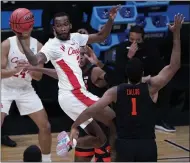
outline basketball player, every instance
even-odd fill
[[[18,40],[18,35],[16,34],[15,36],[11,37],[2,42],[1,46],[2,50],[1,56],[1,75],[2,79],[1,81],[2,85],[1,90],[1,101],[2,105],[1,112],[1,126],[2,126],[4,119],[9,113],[11,103],[15,100],[21,116],[28,115],[34,122],[38,126],[39,130],[39,143],[41,148],[43,161],[51,161],[50,155],[51,147],[51,131],[50,126],[46,112],[44,108],[40,99],[33,88],[31,83],[32,79],[39,81],[42,77],[42,73],[36,72],[31,72],[23,71],[22,68],[17,67],[17,63],[20,59],[23,62],[28,62],[24,51]],[[41,50],[42,45],[39,41],[32,37],[31,38],[32,26],[29,30],[24,32],[24,38],[27,48],[31,49],[35,53]],[[39,67],[43,67],[43,64],[40,64]]]
[[[101,98],[107,89],[107,83],[104,79],[105,73],[103,70],[96,66],[95,66],[98,62],[98,60],[96,56],[89,46],[87,50],[83,47],[81,47],[80,50],[80,66],[82,70],[83,75],[83,79],[87,88],[88,91]],[[88,149],[78,148],[75,149],[75,162],[91,162],[91,161],[94,155],[95,157],[95,161],[98,162],[111,162],[110,155],[110,150],[109,142],[107,142],[107,146],[105,146],[105,149],[97,148],[99,149],[92,148]],[[36,67],[28,65],[21,65],[23,64],[19,65],[22,66],[29,71],[35,71],[42,72],[47,75],[56,79],[58,79],[58,77],[55,69],[41,68]],[[104,132],[106,132],[107,136],[108,136],[108,129],[104,124],[100,123],[98,123],[101,127]],[[87,135],[85,131],[79,128],[80,134],[80,136],[85,136]]]
[[[126,67],[126,72],[128,76],[128,83],[121,84],[118,86],[113,87],[107,91],[105,93],[101,99],[96,103],[92,105],[81,114],[74,123],[71,130],[71,141],[76,132],[76,128],[82,123],[102,111],[103,108],[112,102],[116,102],[116,128],[117,132],[116,147],[116,154],[117,152],[116,161],[119,162],[134,162],[149,161],[153,162],[157,161],[157,148],[155,140],[155,103],[157,102],[158,94],[159,90],[163,88],[174,76],[179,69],[181,60],[180,30],[184,19],[183,15],[177,14],[174,18],[174,25],[172,26],[169,25],[169,29],[173,32],[173,48],[171,57],[170,64],[166,66],[161,70],[157,76],[153,77],[148,76],[142,84],[143,68],[143,64],[139,59],[135,58],[128,61],[128,65]]]
[[[108,87],[108,85],[104,78],[105,78],[106,73],[100,68],[96,65],[99,61],[94,53],[90,47],[87,47],[87,52],[85,48],[81,48],[80,54],[81,54],[80,62],[80,66],[82,70],[83,74],[83,79],[86,85],[88,91],[99,97],[102,97]],[[107,141],[107,145],[103,147],[105,148],[104,149],[100,148],[82,149],[84,148],[75,148],[75,162],[91,162],[91,161],[94,155],[95,157],[95,162],[111,162],[109,141]],[[108,138],[109,136],[109,132],[107,127],[103,124],[98,122],[98,123],[106,135]],[[86,136],[88,134],[79,128],[80,134],[78,135],[82,136]]]
[[[110,11],[108,20],[104,27],[97,33],[88,35],[76,33],[70,33],[72,26],[69,19],[68,15],[64,13],[60,13],[56,14],[53,20],[53,28],[57,37],[49,40],[36,55],[26,46],[26,42],[21,33],[19,40],[30,64],[35,65],[46,63],[50,60],[54,66],[57,72],[59,80],[59,98],[58,96],[60,106],[63,110],[72,120],[76,120],[80,113],[99,99],[98,97],[92,94],[87,91],[82,77],[82,72],[79,66],[80,52],[80,47],[89,44],[97,42],[101,42],[105,40],[110,33],[112,28],[113,22],[116,16],[119,6],[113,7]],[[97,123],[93,119],[89,119],[84,123],[80,126],[88,132],[89,136],[79,138],[77,144],[78,147],[87,148],[98,148],[106,143],[106,138],[103,132]],[[107,126],[111,120],[115,116],[114,112],[109,112],[109,108],[105,108],[101,114],[107,115],[107,117],[103,119],[103,121],[107,120]]]

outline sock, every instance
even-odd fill
[[[51,162],[51,154],[42,154],[42,162]]]

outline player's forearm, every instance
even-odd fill
[[[7,78],[11,77],[17,73],[15,70],[11,70],[1,69],[1,78]]]
[[[180,31],[173,34],[173,46],[171,58],[170,63],[171,68],[175,69],[179,69],[181,62],[181,46],[180,35]]]
[[[34,80],[39,81],[42,79],[43,73],[41,72],[30,72],[30,74]]]
[[[21,45],[23,49],[24,53],[25,54],[27,59],[28,59],[28,61],[31,65],[35,66],[39,64],[38,62],[38,58],[37,57],[30,49],[26,44],[25,40],[19,39]]]
[[[110,19],[109,18],[106,24],[105,24],[103,28],[99,31],[98,35],[101,37],[101,41],[103,41],[108,37],[111,32],[114,20]]]
[[[58,77],[57,73],[55,69],[43,68],[39,68],[37,67],[35,68],[31,71],[35,71],[40,72],[49,76],[55,79],[58,79]]]

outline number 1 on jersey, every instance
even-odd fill
[[[136,98],[133,98],[131,99],[132,103],[132,113],[130,113],[134,116],[138,115],[137,114],[136,109]]]

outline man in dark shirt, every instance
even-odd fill
[[[98,113],[102,111],[103,108],[113,102],[117,103],[116,104],[116,127],[117,133],[116,146],[116,150],[117,154],[116,159],[117,162],[133,162],[135,161],[140,162],[144,161],[157,162],[157,148],[155,138],[155,132],[154,128],[155,124],[155,104],[158,98],[158,93],[174,76],[179,69],[181,65],[181,57],[180,34],[180,30],[184,19],[183,15],[178,14],[174,19],[174,25],[169,27],[173,34],[173,48],[171,57],[169,65],[165,66],[157,75],[153,77],[149,76],[145,78],[143,78],[144,69],[143,64],[139,59],[135,57],[128,61],[126,67],[126,71],[128,78],[128,83],[124,83],[114,87],[105,92],[102,98],[97,102],[81,113],[72,126],[71,130],[70,139],[73,140],[73,138],[76,134],[76,128],[81,124],[91,117],[95,119]]]

